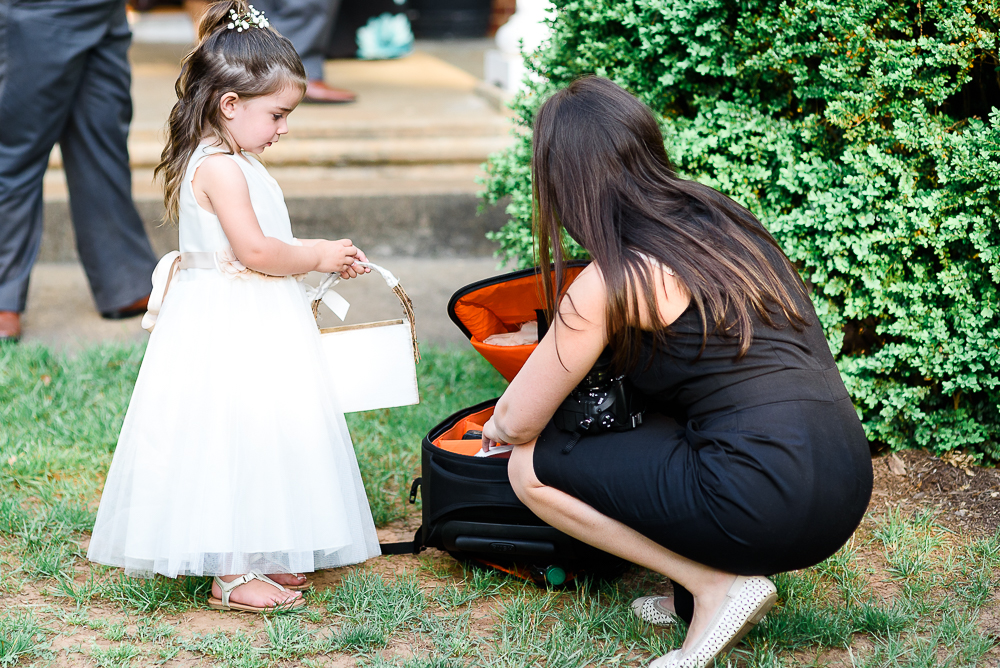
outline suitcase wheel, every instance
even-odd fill
[[[552,586],[562,586],[566,581],[567,577],[567,573],[562,567],[555,565],[551,565],[544,569],[543,576],[546,583]]]

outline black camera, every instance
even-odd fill
[[[612,354],[610,349],[605,349],[591,370],[557,409],[553,417],[554,425],[561,430],[581,434],[592,434],[610,431],[627,431],[641,424],[646,405],[645,397],[634,389],[624,375],[612,375],[610,370]]]

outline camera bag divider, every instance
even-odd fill
[[[414,481],[408,500],[414,504],[419,488],[422,498],[422,525],[411,542],[382,544],[383,554],[418,553],[428,546],[445,550],[457,559],[496,568],[542,585],[563,585],[585,575],[598,578],[616,577],[623,572],[627,562],[583,543],[547,525],[518,500],[509,482],[506,469],[509,453],[487,457],[474,456],[481,446],[479,437],[463,439],[467,432],[479,431],[492,414],[497,398],[460,410],[437,425],[422,440],[421,476]],[[483,343],[492,334],[517,331],[524,322],[535,321],[537,312],[544,307],[538,267],[479,281],[458,290],[449,301],[448,313],[474,347],[510,382],[537,345],[497,346]],[[587,263],[577,262],[567,267],[567,281],[574,279]]]

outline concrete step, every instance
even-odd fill
[[[295,234],[304,238],[349,238],[372,256],[390,255],[406,257],[490,256],[497,247],[485,237],[487,231],[498,230],[507,219],[502,206],[490,207],[481,212],[475,179],[481,173],[479,164],[454,164],[413,167],[274,167],[271,172],[282,187]],[[45,262],[65,262],[77,260],[66,182],[62,170],[49,170],[45,178],[45,218],[39,260]],[[164,212],[161,189],[152,180],[152,170],[143,168],[133,172],[135,201],[157,255],[176,249],[178,241],[176,225],[162,223]]]
[[[426,164],[484,162],[490,154],[502,150],[512,142],[510,136],[454,136],[450,137],[435,137],[369,138],[344,139],[340,138],[283,139],[267,150],[265,160],[267,165],[368,165],[395,164]],[[130,162],[133,168],[155,167],[160,161],[164,142],[129,138]],[[50,156],[49,168],[62,168],[61,156],[57,145]]]
[[[495,109],[494,104],[476,92],[481,82],[473,76],[427,53],[418,52],[395,61],[329,61],[326,65],[326,80],[358,92],[358,103],[346,105],[301,105],[289,116],[289,134],[265,153],[268,165],[361,165],[484,162],[489,155],[513,143],[511,118]],[[150,55],[148,48],[133,59],[133,97],[135,110],[129,142],[131,164],[136,168],[153,167],[160,161],[166,119],[176,100],[173,87],[180,70],[175,51]],[[50,167],[61,168],[62,162],[57,145],[50,159]]]
[[[300,107],[289,118],[289,134],[282,141],[310,139],[344,140],[401,139],[422,139],[472,137],[508,137],[511,125],[509,119],[501,116],[493,116],[445,119],[437,118],[404,118],[344,119],[319,117],[303,119],[298,116],[307,107]],[[162,142],[165,130],[161,127],[146,127],[133,125],[129,138],[134,141],[151,141]]]
[[[343,105],[300,105],[289,117],[290,133],[262,156],[284,192],[294,231],[300,237],[350,238],[372,256],[431,258],[491,255],[496,246],[484,238],[487,231],[499,229],[506,219],[501,206],[479,212],[478,179],[487,156],[512,142],[511,119],[476,92],[479,79],[433,55],[421,52],[393,61],[328,61],[324,67],[327,82],[357,91],[358,103]],[[162,193],[151,177],[161,153],[164,124],[176,99],[173,88],[185,48],[178,45],[136,45],[132,49],[134,114],[130,139],[134,198],[158,255],[177,248],[177,227],[163,223]],[[77,259],[65,180],[57,148],[44,181],[45,223],[40,258],[42,262],[71,262]]]
[[[286,197],[330,197],[350,195],[388,196],[422,194],[474,194],[483,188],[477,181],[485,176],[481,162],[413,165],[345,166],[311,165],[291,166],[275,165],[268,159],[268,171],[278,181]],[[133,168],[133,196],[138,201],[143,200],[162,201],[162,190],[158,181],[154,181],[154,170],[150,167]],[[45,202],[65,202],[68,198],[68,189],[64,172],[60,167],[47,170],[43,183]]]
[[[23,323],[25,344],[34,342],[72,351],[101,342],[145,341],[149,335],[140,327],[140,317],[119,321],[102,320],[95,309],[83,271],[78,263],[40,263],[33,268]],[[496,262],[489,258],[422,259],[381,256],[377,261],[397,276],[413,302],[417,335],[421,344],[468,346],[460,330],[451,322],[446,313],[447,302],[457,289],[467,284],[500,273]],[[352,304],[346,319],[347,325],[401,317],[399,302],[377,275],[367,275],[357,279],[341,282],[335,289]],[[321,310],[321,325],[328,328],[342,323],[323,306]],[[323,275],[311,274],[305,280],[312,285],[317,285]]]
[[[304,238],[350,239],[372,258],[388,255],[429,258],[470,257],[490,257],[497,248],[496,244],[486,239],[486,232],[500,229],[506,220],[502,206],[492,207],[479,213],[480,200],[473,194],[430,194],[417,193],[404,195],[348,195],[328,197],[286,197],[294,235]],[[78,260],[68,201],[46,202],[42,240],[38,260],[44,262],[69,262]],[[161,201],[139,200],[137,206],[157,257],[178,248],[178,234],[176,225],[163,222],[163,207]]]

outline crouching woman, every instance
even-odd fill
[[[777,596],[769,574],[812,566],[834,553],[853,533],[867,508],[873,483],[868,443],[800,278],[764,227],[749,211],[711,188],[679,178],[671,168],[656,121],[644,105],[609,80],[582,78],[544,102],[535,119],[532,168],[540,261],[555,264],[555,286],[545,285],[555,316],[547,334],[502,397],[482,434],[486,450],[498,443],[516,444],[509,463],[509,477],[520,499],[543,520],[582,541],[667,576],[674,582],[674,597],[644,597],[632,605],[650,623],[672,623],[677,615],[690,624],[682,647],[652,662],[655,667],[701,668],[733,647],[773,604]],[[630,431],[578,436],[555,429],[550,418],[608,345],[615,365],[648,400],[644,423]],[[565,291],[561,283],[565,261],[559,241],[562,228],[588,251],[594,260]]]

